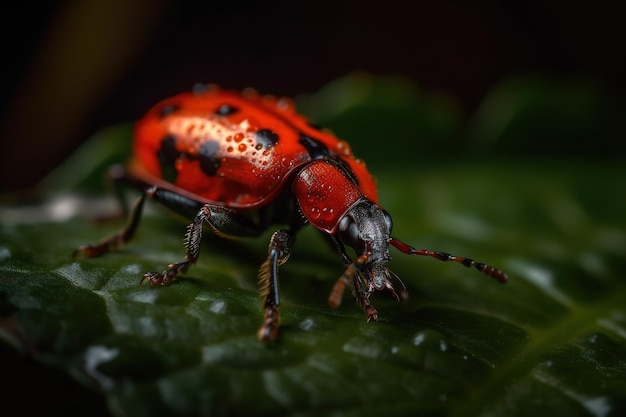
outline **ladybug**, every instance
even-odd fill
[[[99,256],[131,239],[138,225],[145,200],[151,199],[192,219],[185,236],[186,255],[182,260],[169,264],[163,272],[147,272],[140,281],[155,285],[168,285],[198,260],[204,224],[218,235],[225,237],[252,237],[260,235],[272,225],[286,225],[273,233],[269,242],[267,257],[258,270],[265,317],[257,335],[264,344],[276,340],[279,334],[279,266],[287,261],[296,234],[308,222],[327,236],[337,249],[344,263],[344,271],[333,287],[328,300],[332,307],[339,307],[346,286],[351,286],[357,302],[364,310],[367,320],[378,320],[378,314],[369,297],[376,291],[389,291],[398,299],[407,297],[404,286],[397,291],[391,281],[399,278],[387,268],[390,257],[389,245],[408,255],[430,256],[443,261],[455,261],[467,267],[473,267],[503,283],[507,281],[507,275],[500,270],[474,260],[437,251],[419,250],[392,237],[392,218],[379,204],[375,181],[363,162],[354,156],[347,142],[340,140],[328,131],[318,128],[297,112],[291,100],[260,95],[250,88],[242,92],[225,90],[209,85],[176,95],[158,103],[134,126],[133,155],[125,167],[114,170],[116,178],[126,180],[143,191],[130,213],[127,224],[121,231],[97,243],[80,246],[75,252],[88,257]],[[346,252],[346,246],[354,250],[357,259],[352,259]]]

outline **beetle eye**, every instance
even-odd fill
[[[389,213],[387,211],[383,210],[383,212],[386,224],[387,224],[390,235],[391,234],[393,226],[393,222],[391,217]]]
[[[338,227],[342,240],[349,245],[357,242],[359,237],[359,232],[358,227],[354,220],[349,216],[345,216],[339,223]]]

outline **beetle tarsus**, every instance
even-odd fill
[[[143,275],[143,276],[139,284],[143,284],[147,280],[151,286],[160,285],[164,286],[168,284],[176,279],[179,273],[183,273],[187,270],[191,263],[189,260],[179,262],[168,265],[168,268],[161,273],[155,272],[149,272]]]
[[[372,305],[368,303],[368,304],[364,309],[366,313],[367,318],[367,322],[370,322],[371,320],[376,321],[378,321],[378,315],[377,311]]]
[[[98,244],[90,244],[82,245],[75,250],[72,255],[73,257],[77,257],[81,255],[87,258],[97,257],[105,254],[111,249],[111,245],[106,242]]]
[[[80,246],[73,252],[73,256],[75,257],[82,254],[83,256],[88,258],[101,256],[112,250],[113,250],[132,239],[136,231],[141,215],[146,197],[145,193],[138,198],[133,207],[127,221],[126,225],[118,232],[94,244],[88,244]]]
[[[265,308],[265,317],[262,325],[257,333],[257,338],[262,342],[266,344],[270,343],[278,339],[279,333],[280,319],[280,315],[277,306],[270,306]]]
[[[347,285],[349,285],[349,276],[344,272],[335,283],[328,298],[328,302],[329,306],[333,308],[337,308],[341,305],[344,292]]]

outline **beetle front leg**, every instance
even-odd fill
[[[378,321],[378,313],[369,300],[370,296],[372,293],[372,288],[368,287],[367,289],[363,289],[363,282],[359,275],[359,269],[362,262],[359,261],[366,256],[364,254],[354,263],[347,266],[342,276],[343,279],[347,282],[352,282],[353,294],[355,297],[358,305],[361,306],[365,313],[368,322],[371,320]]]
[[[342,255],[345,264],[345,268],[343,274],[339,278],[334,285],[328,300],[331,307],[336,308],[340,306],[343,294],[347,285],[352,284],[353,294],[356,299],[358,305],[362,307],[366,315],[368,323],[371,320],[378,321],[378,315],[377,311],[369,301],[370,296],[373,290],[369,283],[367,289],[363,288],[364,284],[361,278],[360,273],[361,268],[371,256],[371,251],[368,249],[365,254],[358,257],[356,261],[352,262],[349,257],[345,252],[343,245],[339,241],[335,239],[336,244],[339,251]]]
[[[354,274],[353,262],[346,252],[343,244],[333,236],[329,236],[332,243],[333,243],[340,254],[344,263],[344,272],[336,281],[329,295],[328,300],[329,305],[333,308],[338,308],[341,304],[345,289],[350,283],[352,279],[352,275]]]
[[[268,249],[268,256],[265,262],[261,266],[258,273],[261,294],[264,298],[264,306],[265,314],[263,323],[257,334],[259,340],[265,343],[268,343],[277,339],[279,334],[280,317],[278,307],[280,303],[279,294],[278,267],[287,261],[289,257],[291,246],[293,242],[292,233],[286,230],[279,230],[272,235]]]

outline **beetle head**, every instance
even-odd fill
[[[391,240],[392,220],[389,214],[375,203],[363,198],[351,207],[340,221],[336,230],[335,237],[344,244],[353,248],[358,256],[356,263],[358,280],[355,284],[361,287],[368,296],[375,290],[381,291],[389,290],[398,298],[400,298],[391,282],[392,277],[399,280],[397,276],[386,267],[391,258],[388,245]],[[403,285],[400,295],[404,299],[406,292]]]

